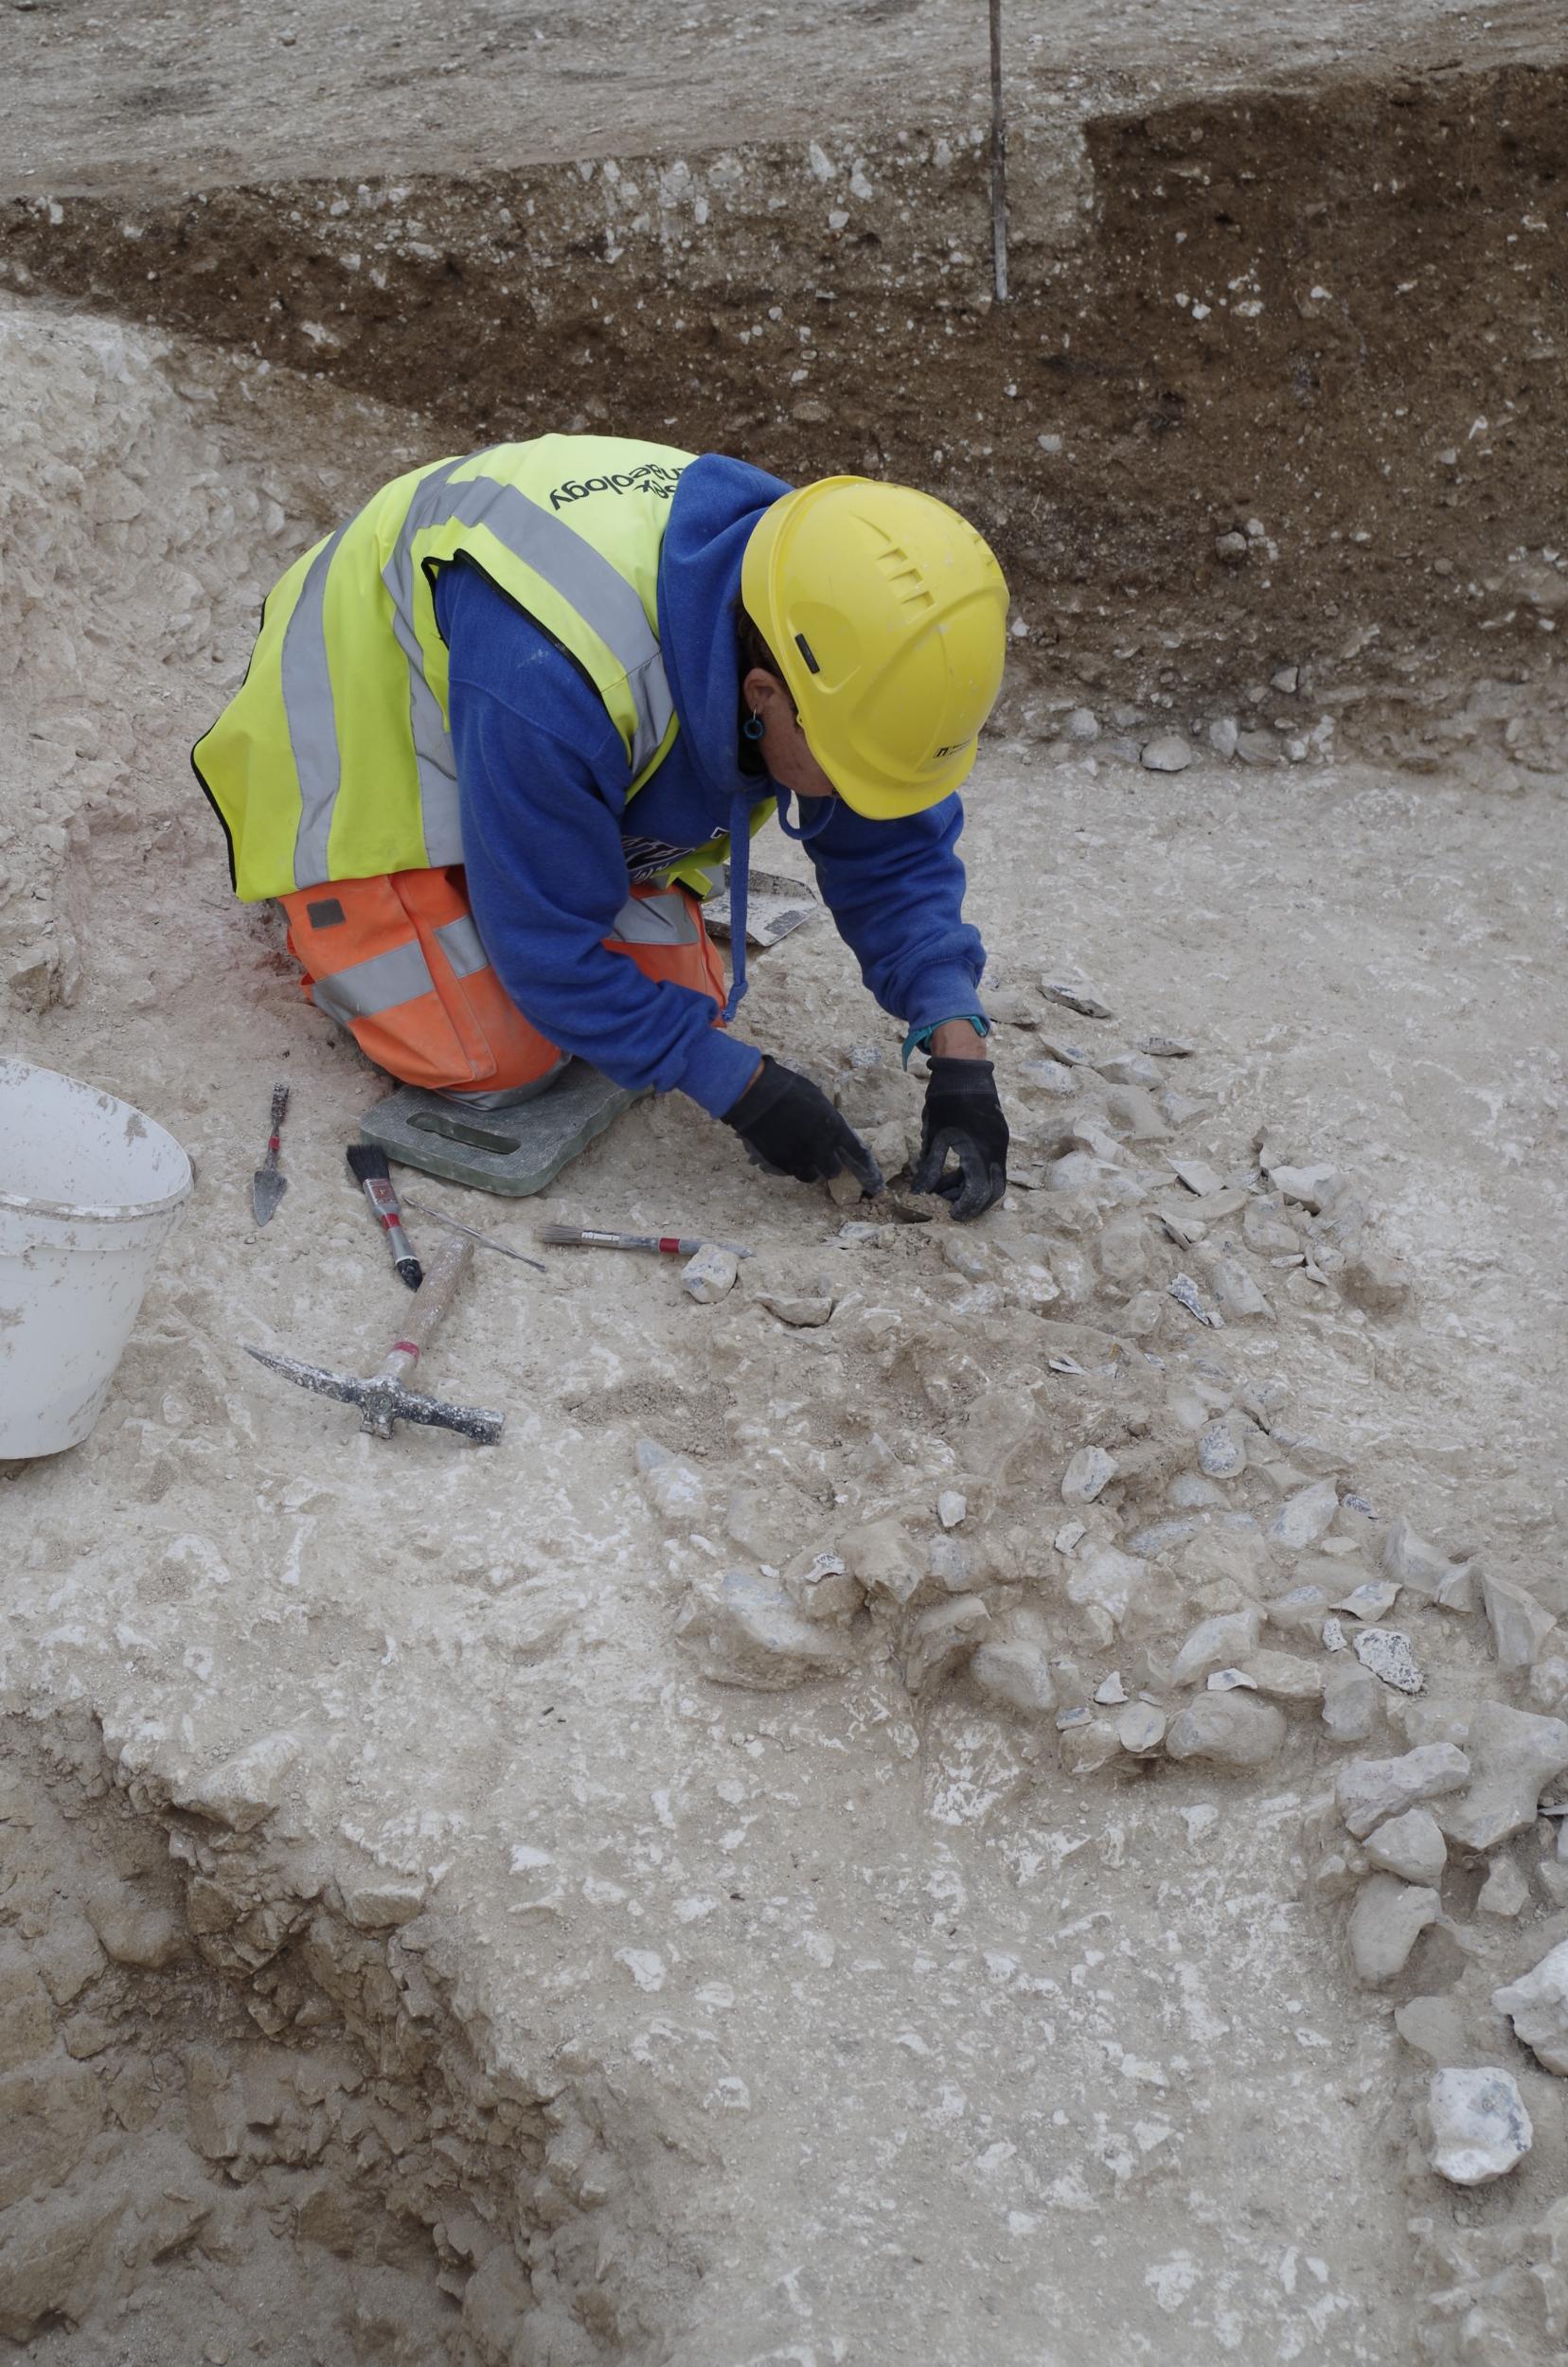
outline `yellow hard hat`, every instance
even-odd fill
[[[1007,591],[1000,567],[983,537],[949,506],[917,489],[843,474],[815,482],[781,497],[765,511],[747,543],[742,564],[741,604],[775,656],[813,756],[849,807],[871,818],[890,819],[925,810],[959,788],[973,765],[978,733],[996,701],[1004,670]]]

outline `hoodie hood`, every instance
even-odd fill
[[[718,798],[727,804],[742,792],[754,802],[771,792],[762,777],[741,774],[738,758],[739,655],[733,618],[739,600],[744,549],[762,513],[792,488],[752,465],[722,455],[706,454],[686,467],[676,486],[660,558],[657,589],[658,630],[661,651],[681,728],[687,738],[687,757]]]
[[[792,488],[746,463],[721,454],[702,455],[685,469],[676,487],[660,557],[657,599],[660,650],[690,764],[727,810],[730,845],[732,984],[723,1017],[732,1018],[746,990],[746,923],[751,817],[757,806],[779,795],[775,783],[741,772],[739,756],[740,660],[735,623],[746,544],[764,511]]]

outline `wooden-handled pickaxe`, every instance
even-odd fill
[[[377,1373],[366,1379],[337,1373],[285,1355],[249,1346],[246,1353],[306,1389],[360,1406],[362,1430],[383,1439],[391,1438],[393,1423],[399,1419],[453,1430],[481,1444],[494,1444],[501,1434],[505,1415],[491,1410],[463,1406],[415,1393],[403,1385],[451,1305],[473,1254],[467,1239],[445,1243],[426,1271],[421,1285],[412,1299],[409,1316]]]

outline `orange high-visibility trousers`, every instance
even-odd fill
[[[566,1059],[509,1000],[485,952],[469,906],[463,867],[452,866],[331,882],[283,896],[289,949],[305,971],[304,994],[349,1030],[369,1059],[403,1082],[437,1091],[489,1095],[544,1083]],[[632,960],[647,976],[704,991],[722,1010],[725,990],[721,961],[704,930],[699,899],[682,886],[635,886],[604,945]]]

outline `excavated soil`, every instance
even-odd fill
[[[1281,2358],[1336,2367],[1547,2367],[1568,2337],[1564,2085],[1492,2000],[1568,1936],[1556,1807],[1568,1781],[1563,1468],[1560,615],[1561,63],[1526,10],[1488,27],[1417,9],[1296,20],[1271,68],[1216,11],[1123,26],[1014,23],[1014,301],[987,301],[985,159],[953,10],[871,10],[837,110],[811,116],[799,85],[839,36],[809,12],[788,48],[764,10],[686,107],[684,151],[631,152],[680,71],[683,27],[632,92],[631,20],[462,17],[452,95],[429,103],[428,24],[284,25],[272,104],[243,9],[93,32],[66,5],[13,16],[42,98],[0,245],[1,616],[0,986],[17,1049],[133,1099],[191,1149],[198,1185],[92,1439],[65,1457],[0,1468],[0,2345],[57,2367],[864,2367]],[[756,1248],[728,1298],[695,1306],[667,1264],[553,1253],[546,1276],[481,1256],[434,1357],[443,1392],[508,1409],[493,1450],[424,1433],[385,1447],[252,1364],[244,1342],[368,1367],[401,1300],[340,1155],[382,1082],[297,992],[271,915],[240,910],[184,752],[241,673],[260,596],[295,550],[401,466],[483,436],[576,421],[722,444],[791,472],[874,466],[938,487],[996,530],[1018,592],[1015,679],[974,780],[966,846],[1016,1151],[1007,1204],[963,1232],[899,1194],[862,1209],[757,1178],[686,1102],[641,1104],[527,1209],[428,1193],[519,1247],[537,1218],[702,1231]],[[827,1083],[896,1177],[918,1128],[919,1088],[823,917],[755,963],[747,1028]],[[1426,1803],[1447,1858],[1389,1904],[1347,1824],[1359,1759],[1462,1752]],[[1460,2189],[1430,2164],[1430,2074],[1486,2064],[1516,2079],[1534,2142],[1496,2184]],[[275,1079],[292,1081],[280,1214],[258,1233],[247,1185]],[[523,38],[554,53],[509,138],[489,63]],[[1355,1638],[1379,1625],[1408,1639],[1419,1695],[1363,1672]],[[617,78],[613,124],[561,98],[589,71]],[[371,36],[385,97],[377,138],[353,112]],[[1200,754],[1175,774],[1138,761],[1174,727]],[[1077,979],[1114,1016],[1074,1013],[1042,985]]]

